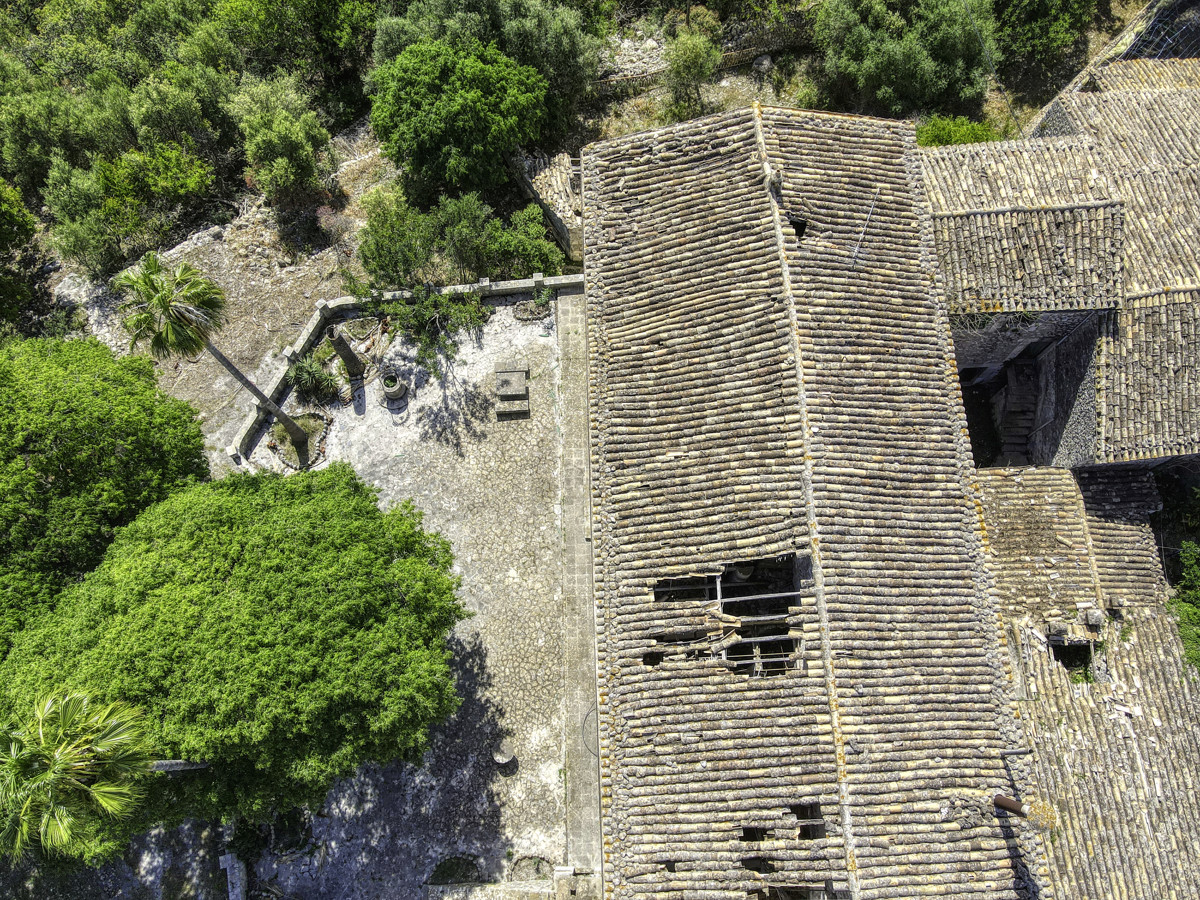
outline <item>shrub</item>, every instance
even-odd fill
[[[562,252],[546,235],[540,208],[533,204],[513,214],[507,226],[475,192],[456,198],[442,197],[433,211],[425,215],[408,204],[400,193],[390,189],[378,189],[363,200],[369,218],[361,233],[359,255],[364,267],[376,288],[393,288],[440,280],[473,281],[481,277],[498,278],[525,277],[539,271],[549,276],[560,273],[564,260]]]
[[[702,5],[693,5],[689,8],[669,10],[664,17],[664,30],[669,38],[674,38],[690,31],[702,35],[715,43],[719,40],[722,31],[720,20],[713,11]]]
[[[536,142],[546,121],[546,80],[532,68],[518,64],[490,46],[457,49],[441,41],[423,41],[407,47],[398,57],[376,69],[371,121],[388,157],[404,167],[408,186],[413,197],[430,201],[438,188],[476,189],[496,187],[508,180],[507,157],[520,146]]]
[[[98,341],[17,340],[0,346],[0,453],[0,658],[15,632],[49,603],[54,593],[96,566],[117,529],[129,523],[142,509],[208,474],[201,433],[191,406],[162,394],[156,387],[153,364],[142,356],[117,359]]]
[[[996,0],[997,41],[1005,62],[1005,70],[1010,77],[1021,80],[1027,72],[1041,73],[1059,66],[1070,52],[1086,40],[1086,31],[1096,17],[1097,0]]]
[[[434,261],[439,239],[436,220],[411,207],[399,191],[380,187],[363,197],[362,205],[367,214],[367,221],[360,233],[359,256],[365,270],[376,286],[385,288],[416,284],[433,280],[436,270]]]
[[[977,123],[963,116],[947,117],[934,115],[916,127],[917,143],[922,146],[937,146],[972,143],[998,140],[1003,136],[987,123]]]
[[[667,67],[664,78],[678,112],[674,113],[677,118],[685,118],[688,114],[697,112],[703,107],[702,85],[711,81],[720,62],[721,53],[709,38],[697,32],[685,31],[668,44],[666,52]]]
[[[140,145],[145,148],[160,144],[173,144],[183,147],[217,167],[220,161],[229,155],[238,137],[236,127],[226,108],[233,89],[232,78],[203,65],[183,66],[172,64],[161,72],[143,81],[133,92],[129,102],[130,119]]]
[[[106,273],[160,245],[176,227],[190,219],[201,207],[213,184],[213,167],[177,145],[163,143],[146,152],[131,149],[115,159],[97,158],[90,169],[73,168],[59,157],[52,166],[46,190],[46,202],[58,223],[53,240],[60,252],[97,273]]]
[[[25,207],[18,192],[0,178],[0,325],[17,321],[21,315],[31,304],[33,288],[25,279],[20,269],[21,258],[35,231],[35,220]]]
[[[287,374],[289,382],[302,398],[310,401],[323,402],[336,398],[340,392],[337,378],[327,370],[309,353],[299,359],[289,367]]]
[[[895,6],[883,0],[829,0],[818,9],[814,29],[814,41],[823,54],[822,89],[834,106],[900,116],[916,111],[966,110],[979,106],[987,92],[987,53],[994,53],[993,22],[988,0],[916,0],[911,5]]]
[[[465,614],[456,598],[457,584],[449,542],[421,528],[421,517],[408,502],[383,513],[374,492],[346,464],[336,463],[317,473],[237,475],[187,488],[149,509],[121,531],[98,569],[61,597],[53,614],[26,631],[0,670],[0,692],[8,709],[22,709],[51,685],[88,693],[99,701],[121,699],[144,709],[148,740],[162,758],[205,761],[208,769],[152,782],[148,818],[262,821],[298,805],[320,806],[333,781],[367,761],[419,760],[429,743],[429,728],[457,707],[445,637]]]
[[[393,327],[416,347],[418,364],[437,373],[442,373],[442,360],[451,361],[457,357],[457,334],[462,331],[481,328],[490,316],[490,310],[483,306],[476,295],[440,294],[425,286],[418,286],[412,290],[411,297],[392,300],[375,300],[366,305],[370,314],[387,318]]]
[[[1190,541],[1183,541],[1181,554],[1182,576],[1176,587],[1176,593],[1172,602],[1172,608],[1179,619],[1179,629],[1186,659],[1193,665],[1200,668],[1200,545]]]
[[[327,168],[330,135],[320,124],[315,113],[309,108],[295,76],[266,79],[246,76],[230,105],[231,112],[243,134],[248,165],[246,176],[262,190],[271,202],[292,202],[320,190],[322,176]]]
[[[538,272],[548,275],[560,274],[565,257],[557,245],[547,237],[541,210],[535,203],[513,213],[507,227],[475,193],[457,199],[441,198],[435,214],[441,236],[439,244],[444,255],[455,264],[462,280],[475,280],[481,277],[498,278],[524,278]]]

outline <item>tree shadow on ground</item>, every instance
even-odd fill
[[[446,362],[438,382],[441,393],[437,401],[421,409],[415,416],[422,440],[431,440],[449,448],[462,458],[464,441],[479,442],[488,435],[484,423],[489,420],[495,402],[489,391],[480,385],[468,382],[457,376],[452,363]]]
[[[450,638],[455,676],[462,703],[458,711],[431,733],[431,746],[419,767],[409,764],[367,765],[331,790],[322,814],[313,819],[310,863],[298,866],[271,850],[259,861],[254,878],[259,890],[273,890],[292,897],[360,896],[368,882],[377,883],[382,894],[399,897],[419,897],[439,866],[444,874],[449,860],[472,861],[480,881],[501,881],[511,847],[502,830],[498,784],[508,773],[492,756],[507,735],[501,723],[503,711],[489,696],[492,680],[485,648],[477,632]],[[471,868],[463,863],[452,866],[460,872]]]

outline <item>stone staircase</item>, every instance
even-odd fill
[[[1024,465],[1029,463],[1028,450],[1029,438],[1034,426],[1037,407],[1037,368],[1035,360],[1016,360],[1007,367],[1007,384],[1004,416],[1000,424],[1000,432],[1002,447],[998,465]]]

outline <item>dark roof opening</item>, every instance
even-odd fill
[[[802,240],[804,236],[807,226],[807,220],[798,214],[787,212],[786,217],[794,232],[797,240]]]

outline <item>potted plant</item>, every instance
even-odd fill
[[[383,376],[382,381],[384,397],[390,400],[398,400],[403,398],[407,392],[407,384],[394,372],[386,372]]]

